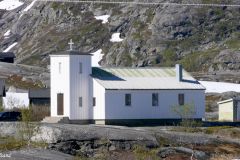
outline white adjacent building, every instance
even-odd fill
[[[240,97],[236,98],[233,98],[226,100],[218,102],[219,112],[219,121],[235,122],[239,122],[240,120]]]
[[[10,110],[22,108],[28,108],[29,106],[29,97],[28,90],[18,89],[12,86],[11,86],[5,94],[5,96],[3,98],[3,106],[5,110]]]
[[[50,56],[51,70],[51,117],[66,117],[71,121],[76,122],[80,122],[108,124],[112,124],[124,122],[127,123],[136,122],[151,122],[165,120],[176,120],[181,118],[173,110],[173,106],[187,104],[193,104],[195,108],[195,114],[190,118],[199,119],[204,118],[205,112],[205,88],[196,80],[192,76],[182,69],[181,65],[176,65],[176,68],[119,68],[91,67],[91,54],[81,53],[77,51],[70,50],[62,52]]]

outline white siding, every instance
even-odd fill
[[[70,92],[70,114],[69,119],[75,120],[80,119],[92,119],[92,86],[92,78],[90,77],[91,73],[91,56],[89,55],[71,55],[70,60]],[[79,106],[79,97],[82,97],[82,107]],[[82,73],[80,73],[80,62],[82,66]]]
[[[190,103],[194,103],[196,111],[196,115],[192,118],[204,118],[205,112],[205,99],[204,90],[106,90],[106,101],[105,118],[108,119],[175,119],[180,117],[173,112],[172,106],[178,105],[178,93],[184,93],[185,97],[185,104]],[[152,93],[159,93],[159,106],[152,107]],[[125,106],[125,94],[130,92],[132,99],[132,106]]]
[[[96,80],[93,80],[93,88],[94,92],[93,93],[93,97],[96,97],[96,106],[93,107],[93,119],[100,120],[105,119],[105,88],[100,85]]]
[[[230,122],[234,121],[234,112],[233,101],[229,101],[229,102],[219,104],[219,121],[232,121]]]
[[[70,98],[69,100],[70,94],[70,88],[69,69],[69,63],[70,57],[67,55],[63,55],[59,56],[55,55],[56,56],[51,56],[50,61],[51,67],[50,69],[51,75],[51,116],[54,117],[58,116],[57,113],[57,94],[59,93],[63,93],[64,95],[64,113],[63,117],[69,117],[70,115],[70,108],[69,110],[70,102]],[[61,73],[59,73],[59,63],[61,63]]]

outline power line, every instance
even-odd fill
[[[240,4],[226,4],[208,3],[177,3],[159,2],[149,1],[149,0],[146,2],[127,1],[126,0],[122,1],[118,0],[108,0],[110,1],[104,0],[95,0],[97,1],[89,0],[37,0],[35,1],[50,2],[59,2],[76,3],[86,3],[95,4],[93,3],[100,4],[127,4],[144,5],[155,5],[172,6],[187,6],[204,7],[240,7]],[[25,0],[28,1],[34,1],[32,0]]]

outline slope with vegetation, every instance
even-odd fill
[[[71,3],[47,2],[36,2],[32,8],[20,17],[21,12],[21,8],[4,13],[1,17],[0,26],[0,47],[3,50],[13,43],[18,42],[17,46],[12,49],[17,55],[17,62],[20,63],[38,65],[49,65],[49,59],[48,55],[57,51],[67,49],[67,43],[71,38],[75,42],[76,48],[82,51],[93,52],[102,48],[104,55],[101,64],[105,66],[171,66],[178,62],[183,64],[188,71],[235,71],[240,69],[239,36],[240,24],[238,19],[240,13],[238,8],[222,7],[196,7],[161,5],[152,6],[136,5],[93,4]],[[97,15],[110,15],[109,23],[103,24],[101,20],[97,20],[93,17]],[[124,40],[120,42],[110,42],[111,35],[115,33],[121,33],[120,36]],[[4,38],[3,35],[8,29],[11,29],[11,34],[9,38]],[[236,3],[232,1],[217,0],[213,3]],[[214,1],[202,0],[198,0],[199,3],[209,3]],[[170,2],[181,2],[174,0]]]

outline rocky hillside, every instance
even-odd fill
[[[17,63],[36,65],[49,65],[49,54],[69,48],[67,44],[71,38],[75,42],[76,48],[82,51],[94,52],[101,48],[104,55],[100,65],[109,66],[169,66],[173,65],[177,62],[182,63],[188,71],[236,71],[240,69],[240,24],[239,20],[240,12],[239,8],[219,7],[194,7],[162,5],[150,6],[136,5],[92,4],[70,3],[44,2],[37,2],[26,13],[22,10],[31,3],[27,2],[13,11],[0,11],[0,50],[4,50],[17,41],[17,45],[10,49],[17,54]],[[110,42],[111,36],[115,33],[120,33],[120,38],[124,40],[117,42]],[[98,20],[94,17],[102,15],[110,15],[108,22],[104,24],[101,20]],[[12,31],[7,39],[4,34],[10,29]],[[208,3],[208,0],[197,0],[196,2]],[[164,0],[167,2],[174,2],[174,0]],[[223,1],[215,0],[216,4]],[[230,3],[238,3],[238,1],[234,2]]]

